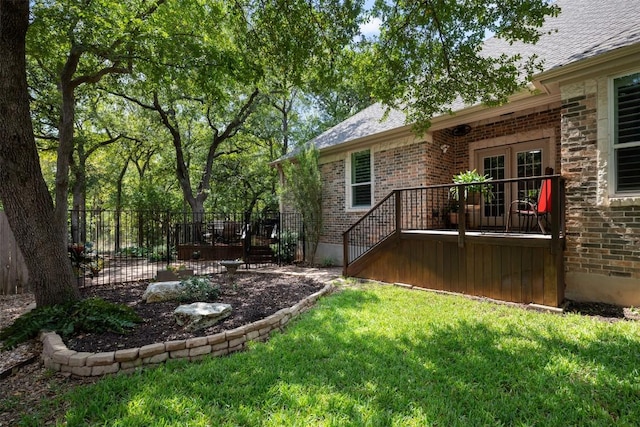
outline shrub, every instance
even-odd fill
[[[283,263],[289,264],[293,262],[295,258],[296,251],[298,239],[298,233],[287,231],[283,231],[280,236],[279,243],[270,245],[271,249],[276,255],[279,261]]]
[[[119,252],[120,257],[121,256],[144,257],[148,255],[149,251],[147,248],[143,247],[134,246],[130,246],[128,247],[122,248]]]
[[[213,285],[206,277],[191,277],[180,282],[184,287],[178,300],[182,302],[192,302],[199,301],[203,302],[216,300],[219,295],[220,290],[218,285]]]
[[[335,258],[331,257],[326,257],[324,258],[323,258],[321,263],[322,267],[333,267],[337,265],[337,261]]]
[[[116,304],[97,298],[91,298],[59,305],[37,308],[19,317],[13,324],[0,330],[0,339],[4,341],[4,348],[10,349],[23,342],[36,337],[41,330],[55,331],[64,339],[83,332],[107,332],[124,333],[141,320],[132,308],[125,305]]]
[[[167,261],[171,261],[174,257],[174,249],[170,247],[169,253],[167,253],[167,248],[163,245],[159,245],[154,247],[149,251],[148,256],[148,260],[151,262]]]

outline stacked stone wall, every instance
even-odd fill
[[[140,367],[160,364],[172,359],[200,360],[206,357],[220,356],[243,350],[249,341],[266,341],[273,331],[281,330],[294,318],[311,307],[322,296],[332,291],[333,285],[326,285],[322,290],[309,296],[290,308],[280,310],[272,315],[251,324],[209,336],[151,344],[138,348],[124,349],[115,351],[94,353],[88,352],[78,352],[67,348],[59,335],[53,332],[43,332],[40,338],[43,344],[42,356],[45,367],[56,371],[84,377],[91,376],[99,376],[121,372],[131,372]]]

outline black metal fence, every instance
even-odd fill
[[[196,274],[210,274],[222,271],[219,262],[223,260],[244,260],[246,269],[272,264],[283,264],[303,260],[305,243],[303,226],[301,216],[295,213],[216,213],[208,212],[196,215],[186,212],[90,210],[70,212],[69,228],[70,232],[69,255],[81,286],[92,284],[113,283],[154,279],[159,271],[166,270],[172,271],[189,270]]]

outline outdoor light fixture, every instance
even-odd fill
[[[471,126],[467,124],[463,124],[457,126],[452,129],[452,135],[457,137],[460,136],[464,136],[468,134],[471,130]]]

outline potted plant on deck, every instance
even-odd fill
[[[494,179],[486,175],[481,175],[475,169],[461,172],[453,176],[453,180],[454,186],[450,187],[450,201],[451,199],[450,220],[451,225],[458,224],[457,214],[459,205],[460,197],[458,185],[465,184],[464,189],[464,197],[467,216],[467,220],[470,226],[474,228],[478,227],[480,223],[480,208],[481,194],[486,202],[494,199],[493,186],[487,183]]]

